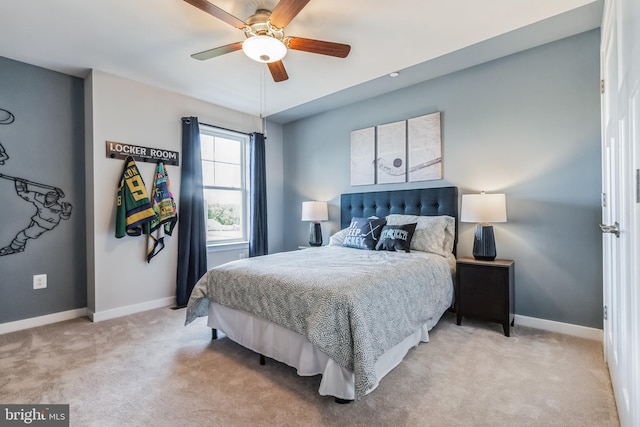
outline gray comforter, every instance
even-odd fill
[[[186,325],[198,317],[207,315],[210,300],[235,309],[243,310],[301,334],[341,366],[354,373],[356,399],[360,398],[378,383],[374,366],[379,356],[429,321],[435,322],[452,303],[453,289],[451,260],[438,255],[421,252],[410,253],[362,250],[333,246],[326,246],[235,261],[209,270],[195,285],[188,304]]]

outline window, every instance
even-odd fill
[[[248,208],[249,204],[248,185],[248,152],[249,136],[244,134],[208,126],[201,124],[200,129],[203,184],[207,225],[207,245],[244,242],[248,241]]]

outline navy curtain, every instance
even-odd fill
[[[182,168],[179,203],[178,242],[178,256],[176,294],[176,303],[178,307],[186,306],[195,283],[207,272],[206,235],[206,229],[203,188],[199,124],[197,117],[183,117],[182,122]]]
[[[265,136],[261,133],[252,133],[250,136],[250,201],[249,256],[252,257],[268,254],[267,214],[266,179],[265,148]]]

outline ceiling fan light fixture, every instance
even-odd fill
[[[250,58],[258,62],[267,63],[278,61],[285,57],[287,53],[287,48],[282,41],[270,36],[262,35],[248,37],[242,44],[243,52]]]

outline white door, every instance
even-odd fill
[[[640,259],[640,140],[640,103],[640,76],[634,38],[639,33],[631,26],[630,11],[637,0],[612,0],[606,1],[601,36],[601,71],[604,84],[604,92],[602,96],[602,116],[603,202],[602,214],[603,230],[603,298],[606,317],[604,323],[604,353],[608,364],[622,426],[640,426],[640,367],[638,347],[638,339],[640,299],[638,289],[640,274],[640,263],[632,261]]]
[[[602,211],[603,231],[610,231],[603,234],[603,289],[604,333],[604,352],[613,377],[618,370],[619,354],[619,346],[618,339],[620,324],[618,315],[618,309],[621,271],[620,258],[621,242],[619,232],[621,218],[620,199],[620,187],[623,177],[621,171],[622,167],[620,155],[621,148],[618,136],[617,97],[617,57],[616,2],[610,2],[605,13],[601,37],[602,41],[601,45],[602,103],[602,188],[603,192],[602,201]]]

